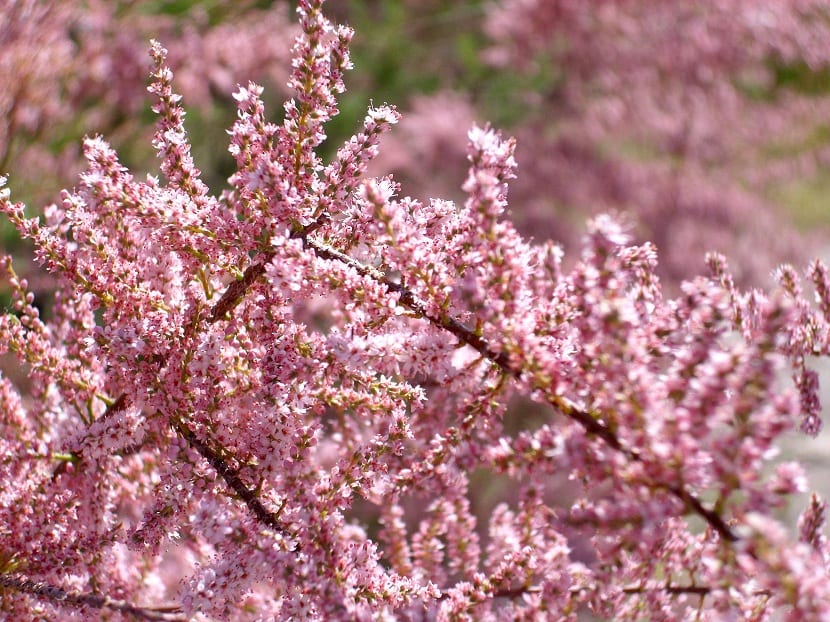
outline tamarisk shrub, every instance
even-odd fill
[[[280,124],[268,122],[257,84],[237,89],[238,117],[228,134],[237,169],[221,196],[211,196],[194,163],[163,47],[152,43],[155,137],[162,177],[135,178],[100,137],[84,141],[88,169],[42,220],[27,218],[3,183],[0,208],[33,244],[38,261],[58,279],[52,318],[47,322],[7,256],[0,264],[14,293],[14,307],[0,319],[0,348],[29,372],[25,394],[6,377],[0,380],[0,612],[14,620],[529,619],[830,619],[823,501],[812,497],[793,536],[773,514],[806,485],[798,464],[772,464],[778,438],[791,428],[818,431],[817,376],[805,361],[829,351],[830,278],[820,261],[807,270],[819,304],[808,304],[796,269],[781,267],[776,290],[744,292],[736,287],[723,257],[710,256],[711,274],[684,283],[677,298],[665,297],[655,273],[658,258],[652,245],[632,246],[624,229],[606,216],[592,220],[573,268],[565,269],[556,243],[529,243],[505,219],[507,184],[515,173],[514,142],[486,126],[470,129],[464,204],[406,199],[392,179],[365,176],[381,135],[399,120],[394,107],[370,107],[362,126],[328,164],[315,155],[343,88],[351,30],[328,22],[318,0],[302,0],[290,85],[295,93]],[[509,481],[510,493],[485,516],[476,511],[475,473]],[[543,406],[546,419],[536,426],[513,426],[508,400],[521,395]],[[575,501],[562,506],[550,484],[559,473],[571,477]]]

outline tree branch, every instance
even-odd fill
[[[214,323],[221,319],[239,303],[252,284],[264,273],[266,265],[273,257],[274,253],[265,253],[262,261],[258,263],[252,264],[246,269],[241,279],[236,280],[230,283],[218,302],[213,306],[208,317],[209,323]]]
[[[275,513],[268,510],[262,503],[256,493],[245,485],[238,472],[232,467],[216,452],[200,439],[183,422],[176,422],[175,427],[177,431],[211,466],[246,505],[258,520],[283,535],[290,535],[287,529],[279,519],[280,509]]]
[[[0,586],[60,605],[69,605],[79,607],[87,606],[97,609],[108,609],[132,616],[137,619],[155,622],[183,622],[188,619],[182,612],[182,608],[177,605],[172,605],[157,607],[144,607],[90,592],[68,591],[46,583],[33,581],[16,573],[12,574],[0,573]]]
[[[242,278],[230,283],[218,302],[214,305],[208,317],[208,322],[213,323],[225,317],[242,299],[252,284],[264,273],[266,265],[274,258],[274,252],[264,252],[261,261],[250,265],[243,274]],[[295,239],[302,239],[305,243],[308,235],[328,222],[329,216],[324,213],[307,225],[291,233],[290,238]]]
[[[639,586],[633,585],[624,587],[620,590],[625,594],[632,595],[662,592],[673,595],[687,594],[705,596],[717,591],[729,591],[732,586],[726,585],[718,587],[699,585],[677,585],[668,584],[664,585]],[[541,593],[542,587],[538,585],[498,590],[492,594],[493,598],[518,598],[526,594]],[[571,587],[569,591],[573,595],[586,591],[596,591],[596,586]],[[772,593],[768,590],[754,590],[751,595],[759,597],[769,597]],[[442,599],[446,597],[442,593]]]

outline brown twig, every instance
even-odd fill
[[[180,606],[176,605],[157,607],[144,607],[90,592],[81,592],[65,590],[59,587],[29,579],[17,573],[8,574],[0,573],[0,586],[60,605],[71,605],[79,607],[87,606],[97,609],[108,609],[132,616],[137,619],[155,622],[178,622],[187,620]]]
[[[240,302],[251,285],[264,273],[266,265],[273,257],[274,253],[265,253],[262,260],[258,263],[252,264],[247,268],[241,278],[230,283],[218,302],[213,306],[208,317],[209,323],[214,323],[223,318]]]
[[[690,594],[700,596],[706,596],[716,591],[730,591],[731,586],[714,587],[701,585],[677,585],[667,584],[665,585],[639,586],[630,585],[620,589],[624,594],[632,595],[662,592],[673,595]],[[538,585],[505,589],[493,591],[492,598],[518,598],[526,594],[538,593],[542,591],[542,587]],[[583,592],[596,590],[595,586],[583,586],[581,587],[572,587],[568,590],[573,595]],[[771,594],[769,590],[754,590],[751,595],[759,597],[769,597]],[[447,597],[442,593],[442,598]]]

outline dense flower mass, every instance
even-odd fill
[[[25,387],[0,376],[0,610],[8,619],[281,620],[474,620],[681,619],[830,620],[830,584],[824,501],[812,496],[793,537],[775,513],[807,485],[797,463],[774,461],[780,435],[797,428],[814,435],[819,429],[818,379],[810,361],[830,352],[830,275],[818,260],[805,272],[816,292],[814,305],[805,297],[797,269],[782,266],[775,289],[744,291],[737,287],[723,257],[712,254],[709,274],[683,282],[676,297],[665,293],[656,274],[659,258],[652,244],[634,245],[625,227],[605,215],[591,220],[578,255],[566,264],[559,245],[525,240],[505,217],[509,182],[516,176],[515,141],[484,125],[469,130],[464,203],[409,199],[392,178],[366,175],[382,136],[400,117],[388,104],[369,107],[361,128],[325,163],[318,154],[349,68],[351,30],[327,20],[320,0],[301,0],[290,84],[294,94],[280,123],[269,121],[258,84],[236,88],[237,119],[228,134],[236,168],[225,191],[214,197],[196,169],[165,48],[153,42],[152,94],[161,177],[136,178],[100,136],[85,140],[86,172],[41,219],[28,217],[2,182],[0,209],[34,246],[37,260],[59,280],[50,319],[44,320],[26,281],[3,256],[0,267],[13,292],[13,308],[0,317],[0,352],[29,372]],[[539,417],[523,421],[509,405],[521,398],[536,405]],[[496,504],[481,501],[482,479]]]

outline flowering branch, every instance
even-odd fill
[[[417,299],[414,293],[399,283],[390,280],[378,270],[361,264],[349,256],[313,239],[305,239],[305,244],[323,258],[337,260],[355,269],[359,274],[367,276],[384,285],[390,291],[399,295],[400,303],[435,326],[451,333],[462,342],[470,346],[501,369],[505,373],[517,379],[521,378],[524,373],[521,365],[514,366],[504,351],[498,352],[493,349],[485,338],[451,316],[433,317],[426,310],[426,305]],[[602,417],[580,409],[564,398],[558,397],[548,401],[557,411],[580,424],[590,434],[596,436],[631,460],[638,461],[640,457],[637,451],[623,446],[618,438],[602,421]],[[717,513],[705,507],[701,500],[685,488],[659,484],[681,501],[693,512],[701,517],[727,541],[736,542],[738,538]]]
[[[265,508],[256,493],[245,485],[238,472],[234,469],[215,451],[199,438],[184,423],[180,422],[175,425],[177,431],[210,465],[226,483],[245,503],[257,520],[278,532],[286,533],[285,526],[280,523],[279,517],[281,509],[276,512],[272,512]]]
[[[650,592],[663,592],[674,595],[681,595],[688,594],[700,596],[706,596],[717,590],[728,590],[730,586],[726,585],[718,587],[695,585],[668,585],[638,586],[623,587],[621,591],[625,594],[632,595],[646,594]],[[499,590],[493,593],[493,598],[520,598],[524,595],[541,592],[540,586],[530,586],[511,589]],[[758,590],[755,595],[761,597],[770,597],[770,592],[766,590]],[[590,587],[575,587],[570,590],[576,593],[595,588]]]
[[[78,607],[99,609],[106,609],[126,614],[136,619],[158,622],[176,622],[183,621],[188,619],[180,606],[174,605],[151,607],[144,607],[133,605],[127,602],[92,593],[69,591],[41,582],[32,581],[18,574],[0,573],[0,586],[62,605],[72,605]]]

